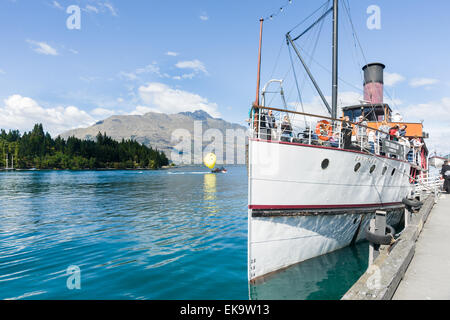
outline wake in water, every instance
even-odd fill
[[[212,172],[168,172],[168,174],[175,175],[193,174],[208,174]]]

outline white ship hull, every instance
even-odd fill
[[[364,230],[376,209],[385,209],[388,213],[388,223],[394,225],[400,221],[402,214],[402,199],[413,190],[409,181],[410,166],[408,162],[382,157],[377,157],[360,152],[326,147],[278,142],[271,142],[253,139],[249,140],[249,187],[248,276],[251,280],[300,262],[344,247],[365,237]],[[321,163],[328,158],[328,165],[324,170]],[[359,162],[360,166],[355,173],[355,167]]]

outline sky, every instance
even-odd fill
[[[261,80],[263,84],[272,78],[283,79],[288,104],[291,109],[300,107],[293,70],[298,79],[304,111],[322,114],[326,112],[297,58],[293,55],[293,69],[284,34],[298,35],[322,13],[323,9],[296,27],[327,0],[218,0],[0,0],[0,128],[30,130],[35,122],[41,122],[53,136],[72,128],[84,127],[115,114],[143,114],[151,111],[168,113],[201,110],[229,121],[244,124],[251,104],[255,100],[259,27],[259,18],[266,18],[264,24]],[[448,61],[450,21],[447,17],[450,7],[448,0],[423,1],[399,0],[340,0],[339,67],[339,106],[356,103],[362,98],[362,66],[370,62],[385,63],[385,101],[402,114],[404,121],[423,122],[425,131],[430,133],[429,150],[444,154],[450,153],[450,69]],[[331,15],[296,42],[327,98],[331,97]],[[379,15],[374,16],[373,7],[379,8]],[[374,17],[379,18],[379,25],[374,25]],[[272,103],[280,103],[275,96]]]

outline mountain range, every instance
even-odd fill
[[[246,131],[248,128],[235,123],[231,123],[219,118],[214,118],[206,112],[201,110],[193,112],[183,112],[175,114],[169,114],[150,112],[143,115],[116,115],[100,121],[89,127],[70,130],[59,135],[66,139],[71,136],[74,136],[81,139],[94,140],[99,132],[104,133],[115,140],[119,141],[123,139],[133,139],[140,143],[165,152],[169,159],[178,141],[172,141],[172,134],[178,129],[186,130],[190,133],[191,139],[191,145],[194,146],[194,123],[197,122],[197,129],[200,124],[203,134],[209,129],[218,129],[222,134],[224,143],[226,140],[226,130],[229,129]],[[202,148],[211,143],[211,139],[203,139]],[[237,144],[236,148],[245,147]]]

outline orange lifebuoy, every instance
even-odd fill
[[[327,141],[329,140],[332,135],[332,125],[326,120],[322,120],[317,123],[317,124],[315,132],[318,136],[320,140]]]

